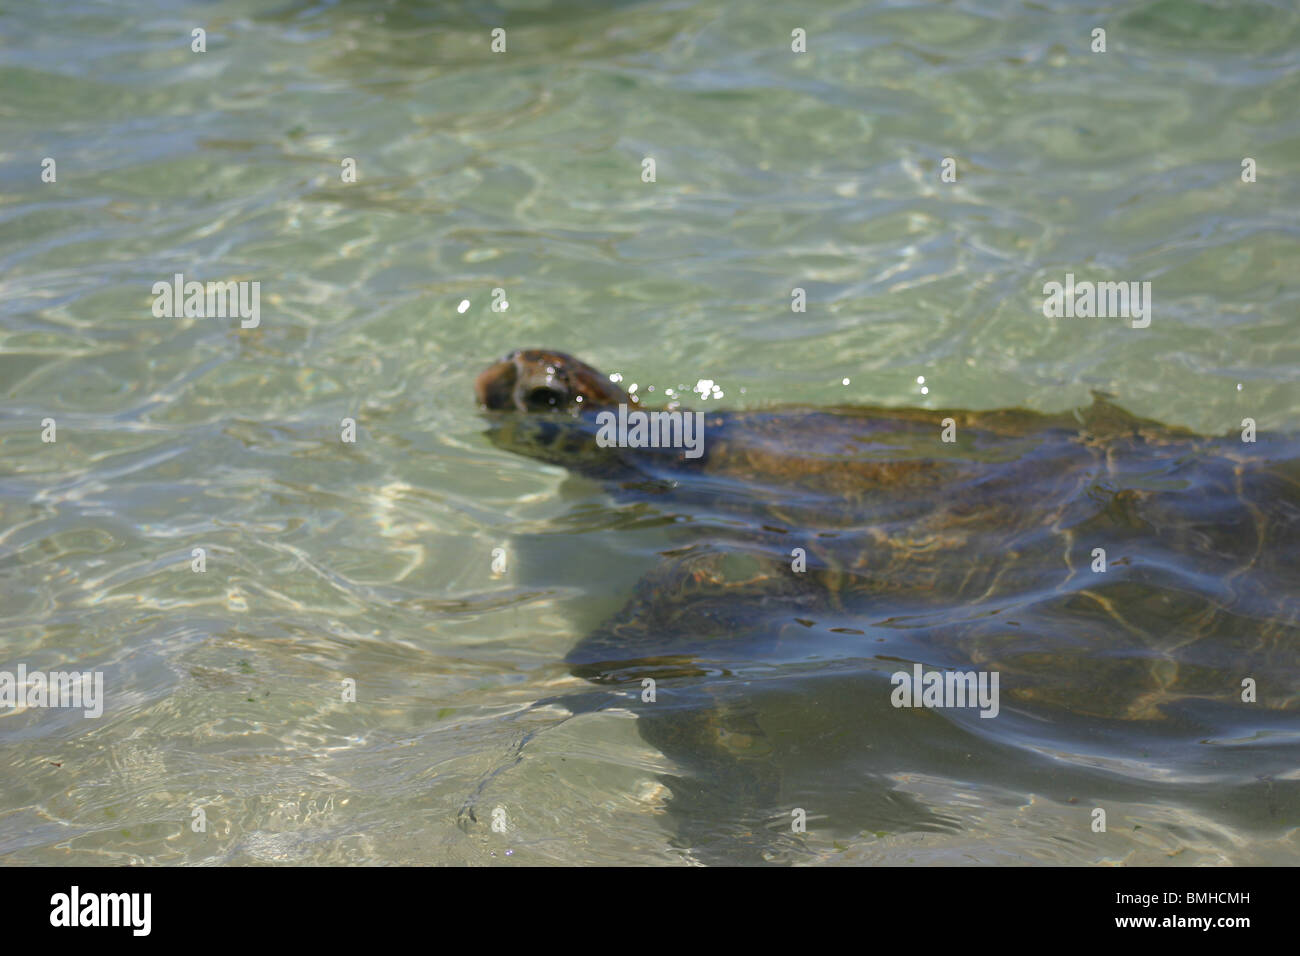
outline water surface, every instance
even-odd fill
[[[656,395],[712,379],[724,393],[706,406],[752,410],[793,402],[1064,410],[1104,389],[1133,413],[1221,436],[1251,416],[1265,434],[1293,431],[1300,407],[1297,375],[1300,17],[1289,3],[721,3],[100,3],[72,0],[0,9],[0,669],[102,669],[110,697],[99,721],[60,711],[0,711],[0,851],[6,863],[681,863],[664,779],[681,769],[639,731],[633,712],[532,705],[591,689],[569,673],[564,657],[631,597],[636,582],[675,542],[662,513],[492,445],[469,391],[473,373],[506,350],[536,344],[570,350]],[[943,828],[837,834],[813,824],[794,858],[835,862],[1296,863],[1295,805],[1274,799],[1215,813],[1167,785],[1114,804],[1106,835],[1080,827],[1080,806],[1023,787],[1016,773],[969,775],[956,760],[897,773],[890,785],[949,821]],[[1153,323],[1043,317],[1041,286],[1066,275],[1154,283]],[[200,279],[261,281],[262,323],[154,317],[150,287],[178,272]],[[468,802],[509,810],[503,836],[461,813]],[[1194,787],[1198,758],[1161,763],[1167,781]],[[1093,27],[1107,28],[1108,52],[1089,52]],[[488,51],[495,26],[508,29],[507,53]],[[190,572],[191,548],[208,549],[207,572]],[[958,182],[939,182],[943,158],[957,158]],[[358,422],[358,442],[339,443],[342,418]],[[808,54],[790,52],[793,28],[808,31]],[[193,27],[208,30],[208,52],[190,52]],[[42,158],[57,160],[57,183],[41,183]],[[794,287],[808,291],[807,313],[790,312]],[[1258,182],[1241,182],[1242,158],[1257,160]],[[340,182],[343,159],[356,159],[359,182]],[[343,679],[357,680],[357,703],[339,700]],[[41,443],[44,418],[57,420],[57,443]],[[643,158],[656,159],[657,183],[641,182]],[[210,820],[205,835],[188,825],[200,805]],[[1140,780],[1150,764],[1114,771]]]

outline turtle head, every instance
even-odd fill
[[[474,383],[478,402],[489,411],[536,413],[493,415],[488,433],[491,442],[506,450],[597,477],[610,478],[627,476],[635,471],[620,449],[599,446],[597,413],[622,403],[633,404],[627,393],[594,368],[562,352],[541,349],[515,350],[480,373]]]
[[[606,376],[587,364],[565,353],[542,349],[526,349],[512,352],[480,373],[475,382],[475,390],[479,402],[489,410],[536,412],[575,411],[630,403],[628,395]]]

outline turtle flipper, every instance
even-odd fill
[[[609,705],[636,710],[640,735],[675,764],[678,772],[660,777],[672,794],[666,811],[674,829],[672,841],[703,863],[749,864],[795,861],[803,851],[805,839],[793,824],[799,815],[837,834],[951,829],[953,824],[894,787],[885,774],[897,768],[891,746],[871,747],[873,724],[888,711],[888,681],[875,664],[849,663],[843,678],[825,678],[825,663],[800,618],[827,610],[835,600],[818,574],[794,574],[781,561],[760,553],[695,549],[664,564],[645,576],[628,605],[576,646],[566,659],[575,675],[610,688]]]

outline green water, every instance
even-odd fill
[[[1300,254],[1300,16],[1289,2],[1149,3],[338,2],[72,3],[0,5],[0,668],[102,670],[108,703],[97,721],[66,710],[0,709],[0,861],[27,863],[677,863],[690,859],[665,826],[667,757],[641,738],[630,710],[565,717],[562,705],[529,706],[585,687],[562,662],[577,640],[618,609],[669,536],[650,509],[616,506],[594,485],[491,446],[470,392],[474,373],[515,346],[565,348],[655,394],[713,379],[726,409],[795,402],[1063,410],[1104,389],[1134,413],[1220,435],[1252,417],[1261,430],[1296,431]],[[964,778],[956,766],[893,783],[958,824],[947,832],[835,838],[811,826],[805,859],[833,862],[1296,862],[1297,832],[1225,823],[1161,798],[1113,807],[1110,833],[1090,834],[1074,806]],[[1152,323],[1043,316],[1042,286],[1065,277],[1153,282]],[[180,271],[187,279],[261,282],[259,327],[221,318],[155,318],[151,287]],[[504,806],[511,828],[502,835],[461,813],[473,794],[480,807]],[[207,29],[207,53],[190,51],[192,28]],[[1096,26],[1107,29],[1107,53],[1088,49]],[[507,28],[506,53],[488,49],[496,26]],[[807,31],[807,54],[791,52],[792,29]],[[943,158],[956,158],[957,182],[940,181]],[[791,312],[792,289],[806,289],[807,312]],[[205,573],[190,570],[194,547],[208,550]],[[346,417],[357,421],[357,442],[338,440]],[[1257,182],[1242,182],[1242,158],[1256,160]],[[43,158],[56,160],[57,181],[41,181]],[[340,700],[343,680],[356,680],[357,702]]]

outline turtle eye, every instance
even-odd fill
[[[550,386],[538,386],[528,391],[524,396],[525,404],[529,410],[545,410],[563,407],[567,399],[567,392]]]

